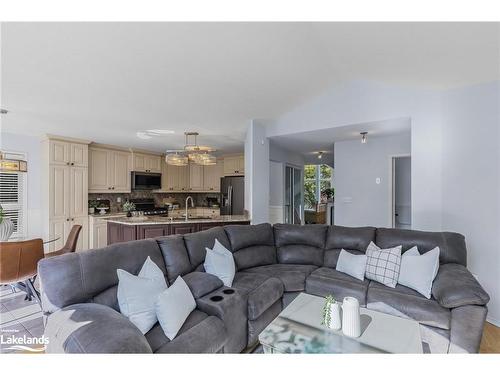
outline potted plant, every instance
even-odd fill
[[[135,209],[135,204],[127,200],[123,205],[123,209],[126,213],[127,211],[127,217],[131,217],[132,216],[131,211],[134,211]]]
[[[7,241],[14,231],[14,224],[11,220],[10,218],[5,217],[5,214],[3,209],[1,205],[0,206],[0,241]]]
[[[325,304],[323,308],[323,316],[322,325],[324,325],[328,328],[332,329],[337,330],[341,328],[340,305],[336,301],[332,295],[327,295],[325,298]]]
[[[89,214],[94,214],[97,207],[98,209],[99,205],[99,204],[97,200],[89,200],[88,204],[89,210]]]
[[[325,189],[321,191],[321,197],[326,199],[326,201],[333,201],[334,197],[334,188],[325,188]]]

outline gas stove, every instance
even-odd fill
[[[142,211],[144,215],[148,216],[157,215],[168,216],[168,207],[156,207],[154,199],[146,198],[139,198],[135,199],[131,199],[130,202],[135,204],[135,211]]]

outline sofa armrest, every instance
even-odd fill
[[[47,319],[45,334],[49,341],[45,352],[52,353],[153,353],[145,337],[135,325],[118,312],[107,306],[93,303],[83,303],[68,306],[49,315]]]
[[[192,293],[194,298],[197,299],[202,297],[222,287],[224,283],[218,277],[208,273],[204,272],[192,272],[181,277],[185,281]]]
[[[486,305],[489,301],[490,297],[481,286],[473,275],[463,266],[459,264],[450,263],[441,265],[438,273],[433,283],[432,290],[433,297],[438,301],[441,306],[448,308],[454,308],[467,305]]]

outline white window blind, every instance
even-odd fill
[[[26,173],[14,173],[0,172],[0,204],[3,209],[5,217],[10,218],[14,224],[14,232],[11,237],[21,237],[25,236],[26,224],[26,214],[25,210],[26,188],[25,177]]]

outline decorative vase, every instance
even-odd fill
[[[0,224],[0,241],[7,241],[14,231],[14,223],[8,218],[4,218],[2,222]]]
[[[340,329],[342,325],[341,323],[340,310],[340,306],[337,302],[330,304],[330,320],[328,328],[336,330]]]
[[[360,311],[359,302],[356,298],[352,297],[345,297],[343,301],[342,310],[343,310],[342,321],[342,330],[344,335],[350,337],[358,337],[361,335],[360,318]]]

